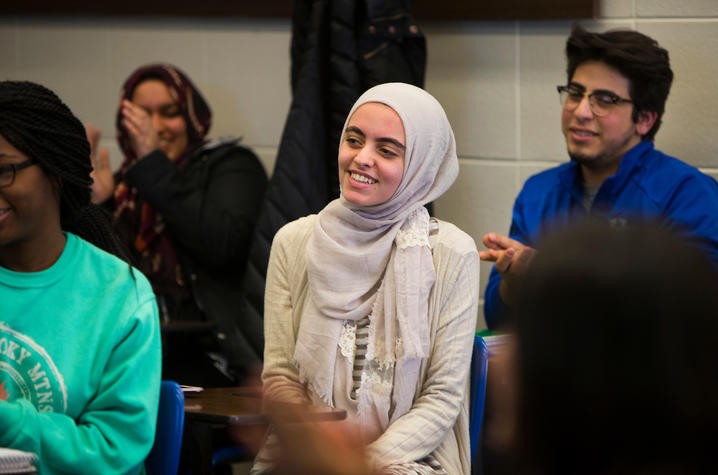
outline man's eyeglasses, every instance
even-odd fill
[[[570,86],[557,86],[561,105],[569,111],[573,111],[578,106],[585,96],[587,96],[591,110],[595,116],[603,116],[607,115],[613,110],[615,106],[621,103],[633,103],[633,101],[628,99],[622,98],[610,92],[604,91],[598,91],[588,94],[581,89]]]
[[[17,171],[28,167],[37,163],[33,160],[29,159],[17,164],[0,165],[0,188],[9,186],[13,184]]]

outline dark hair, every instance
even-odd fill
[[[547,239],[534,260],[521,293],[514,324],[517,335],[519,458],[532,468],[532,473],[567,474],[670,473],[718,473],[714,444],[718,428],[718,273],[704,253],[681,237],[655,224],[642,224],[619,230],[595,223],[586,223]]]
[[[44,172],[55,179],[59,188],[61,229],[75,234],[105,250],[127,260],[122,247],[110,229],[108,213],[90,202],[91,169],[90,148],[83,125],[57,95],[47,88],[38,84],[26,81],[0,81],[0,134],[19,151],[38,162]]]
[[[657,120],[651,129],[643,136],[641,140],[653,140],[661,122],[673,78],[667,50],[659,46],[655,40],[641,33],[631,30],[614,30],[603,33],[590,33],[576,23],[566,43],[567,70],[568,82],[570,82],[577,67],[588,61],[601,61],[619,71],[630,83],[629,92],[634,104],[632,120],[637,123],[641,111],[652,111],[657,113]]]

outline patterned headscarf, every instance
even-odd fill
[[[131,100],[137,86],[146,80],[151,79],[159,80],[167,86],[170,95],[179,107],[187,127],[189,150],[202,143],[211,125],[211,110],[199,91],[184,73],[172,65],[161,63],[155,63],[140,67],[126,80],[122,88],[120,103],[116,117],[117,140],[125,156],[125,160],[121,166],[121,170],[128,168],[137,158],[134,153],[129,135],[122,123],[122,117],[121,103],[123,99]]]
[[[192,152],[201,146],[211,125],[211,112],[209,106],[195,86],[184,73],[172,65],[161,63],[156,63],[139,67],[125,82],[121,91],[121,97],[116,119],[117,139],[125,158],[115,177],[117,183],[114,196],[115,208],[115,216],[120,232],[140,254],[139,268],[150,280],[156,293],[168,296],[177,302],[189,297],[189,292],[183,281],[180,266],[171,239],[166,235],[163,220],[148,204],[138,201],[137,190],[130,187],[124,180],[125,172],[136,162],[142,158],[135,155],[129,135],[122,122],[123,118],[121,104],[123,99],[131,100],[138,85],[149,79],[158,80],[165,84],[171,97],[179,107],[186,124],[188,147],[174,162],[179,169],[183,168]]]

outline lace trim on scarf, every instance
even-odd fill
[[[368,316],[370,322],[368,330],[368,344],[366,356],[367,361],[371,361],[378,366],[379,369],[383,371],[394,366],[395,362],[395,358],[391,355],[387,355],[387,359],[380,359],[375,357],[374,349],[375,347],[375,329],[374,312]],[[402,345],[402,341],[400,337],[395,340],[395,345],[398,355]],[[381,293],[378,297],[382,297]],[[374,305],[377,304],[376,300]]]
[[[369,416],[372,412],[374,407],[381,401],[389,403],[393,387],[393,364],[387,367],[381,368],[377,365],[375,361],[367,361],[367,364],[362,373],[358,389],[356,391],[357,409],[357,413],[359,420],[363,420]],[[381,408],[388,411],[388,407]]]
[[[429,221],[422,219],[422,214],[419,212],[413,212],[406,220],[397,234],[395,241],[398,249],[402,249],[415,246],[429,246],[429,235],[430,225]]]
[[[356,323],[352,321],[345,321],[342,328],[338,342],[339,347],[343,356],[351,361],[354,359],[356,342]]]
[[[356,388],[357,411],[359,419],[362,420],[372,413],[374,407],[382,401],[389,403],[394,385],[394,361],[377,360],[373,352],[374,331],[375,327],[374,315],[373,313],[368,316],[369,321],[368,332],[368,339],[369,343],[365,357],[365,365],[362,372],[358,388]],[[400,344],[400,339],[397,339],[397,344]]]

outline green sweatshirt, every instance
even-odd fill
[[[150,284],[139,271],[133,270],[134,278],[127,264],[68,232],[64,251],[56,263],[48,269],[34,273],[18,273],[0,267],[0,446],[35,452],[39,457],[39,473],[112,474],[140,472],[154,439],[160,381],[160,336],[156,303]]]

